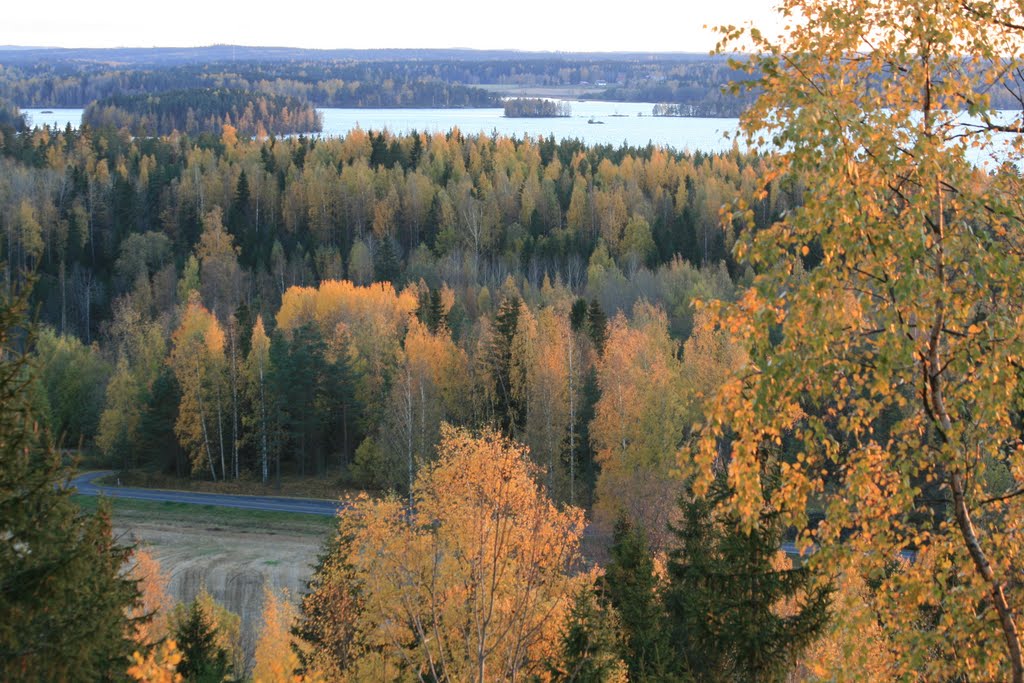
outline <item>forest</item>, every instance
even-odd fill
[[[716,156],[671,154],[659,149],[587,148],[576,142],[417,134],[402,136],[356,130],[343,139],[244,139],[229,128],[217,140],[130,138],[114,130],[38,131],[5,140],[0,182],[8,259],[3,281],[15,287],[24,271],[35,272],[34,300],[46,330],[39,340],[53,430],[68,442],[101,452],[112,464],[222,479],[278,471],[350,477],[369,487],[411,486],[405,465],[430,460],[443,422],[472,427],[499,421],[511,435],[528,441],[558,487],[589,501],[596,473],[592,440],[571,433],[587,434],[602,382],[597,362],[606,345],[659,343],[671,374],[680,369],[674,346],[689,338],[696,325],[690,303],[697,295],[730,298],[743,268],[728,256],[735,235],[719,229],[717,210],[724,197],[753,193],[761,159],[737,152]],[[394,442],[401,382],[418,397],[415,449]],[[173,370],[176,353],[193,360],[206,354],[181,346],[201,332],[213,352],[195,377]],[[780,185],[772,199],[758,202],[763,222],[793,204],[795,196]],[[243,372],[255,347],[265,351],[258,391]],[[571,397],[545,387],[567,374],[575,373]],[[530,369],[541,352],[557,354],[544,377]],[[189,415],[181,409],[201,401],[209,414]],[[253,416],[264,409],[274,420],[265,425]],[[640,315],[643,336],[627,321]],[[215,446],[197,433],[218,433]],[[530,407],[541,398],[559,405]],[[188,419],[199,432],[183,432]],[[257,391],[266,405],[251,402]]]
[[[720,29],[749,100],[740,136],[763,153],[684,154],[655,147],[586,146],[574,140],[353,130],[343,138],[249,137],[225,122],[219,132],[146,137],[113,127],[2,132],[0,143],[0,348],[0,679],[179,680],[683,681],[1024,680],[1019,628],[1024,507],[1024,181],[1020,111],[1009,123],[991,87],[1020,69],[1024,20],[1016,3],[959,4],[928,12],[911,0],[789,0],[783,7],[801,18],[776,38],[742,26]],[[204,592],[189,604],[171,605],[158,561],[112,536],[110,506],[83,515],[66,486],[70,451],[121,471],[201,481],[222,489],[241,480],[272,493],[284,478],[327,480],[358,491],[344,504],[301,597],[267,593],[251,659],[238,644],[238,619]]]
[[[157,95],[111,96],[92,103],[83,111],[82,124],[96,128],[125,129],[135,136],[169,135],[177,131],[194,137],[203,132],[219,134],[229,125],[243,136],[265,138],[272,134],[277,135],[319,132],[322,128],[321,117],[311,105],[296,98],[218,89],[210,90],[165,91]]]

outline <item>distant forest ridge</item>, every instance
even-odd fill
[[[179,47],[75,48],[0,46],[0,64],[27,64],[43,61],[81,61],[130,66],[178,65],[238,61],[316,61],[343,60],[366,61],[420,60],[492,61],[539,60],[640,61],[703,61],[710,58],[706,52],[563,52],[501,50],[479,50],[460,48],[432,49],[425,48],[405,49],[312,49],[288,47],[270,47],[214,45],[199,47]]]
[[[489,51],[458,49],[320,50],[273,47],[218,46],[193,48],[50,49],[0,47],[0,97],[20,107],[82,107],[111,96],[151,95],[194,89],[226,89],[299,99],[314,107],[372,108],[459,108],[502,107],[502,95],[544,95],[572,99],[660,103],[686,116],[736,117],[749,106],[757,92],[736,95],[725,91],[727,84],[753,77],[731,66],[728,56],[688,53],[584,53]],[[991,90],[992,106],[1003,109],[1020,108],[1024,82],[1012,76],[1004,88]]]
[[[0,49],[0,96],[22,107],[82,107],[113,95],[143,95],[200,88],[225,88],[301,98],[318,107],[386,108],[391,107],[428,108],[500,107],[502,94],[524,89],[562,89],[564,97],[633,102],[667,102],[684,104],[697,115],[736,116],[748,100],[721,94],[725,83],[748,76],[729,67],[727,58],[695,54],[619,53],[541,53],[502,51],[432,50],[315,51],[286,48],[249,48],[218,46],[209,48],[99,49],[78,50]]]

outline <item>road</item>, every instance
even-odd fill
[[[77,476],[69,483],[82,495],[100,495],[108,497],[226,507],[327,516],[333,516],[344,504],[338,501],[267,496],[236,495],[111,486],[94,483],[96,479],[112,474],[112,471],[97,471]]]

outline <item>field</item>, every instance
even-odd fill
[[[269,585],[275,590],[287,589],[293,597],[301,594],[310,575],[321,545],[334,526],[333,518],[310,515],[243,510],[222,507],[126,500],[113,500],[114,535],[126,543],[134,543],[150,551],[159,561],[169,580],[168,591],[175,600],[191,601],[203,585],[222,604],[242,617],[242,644],[251,655],[260,622],[264,586]],[[98,504],[97,497],[75,496],[77,502],[86,510],[94,510]]]

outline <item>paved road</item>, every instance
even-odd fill
[[[336,501],[267,496],[236,495],[110,486],[95,483],[96,479],[114,473],[110,471],[99,471],[80,475],[71,480],[71,484],[81,495],[102,495],[107,497],[227,507],[246,509],[333,516],[344,503]]]

